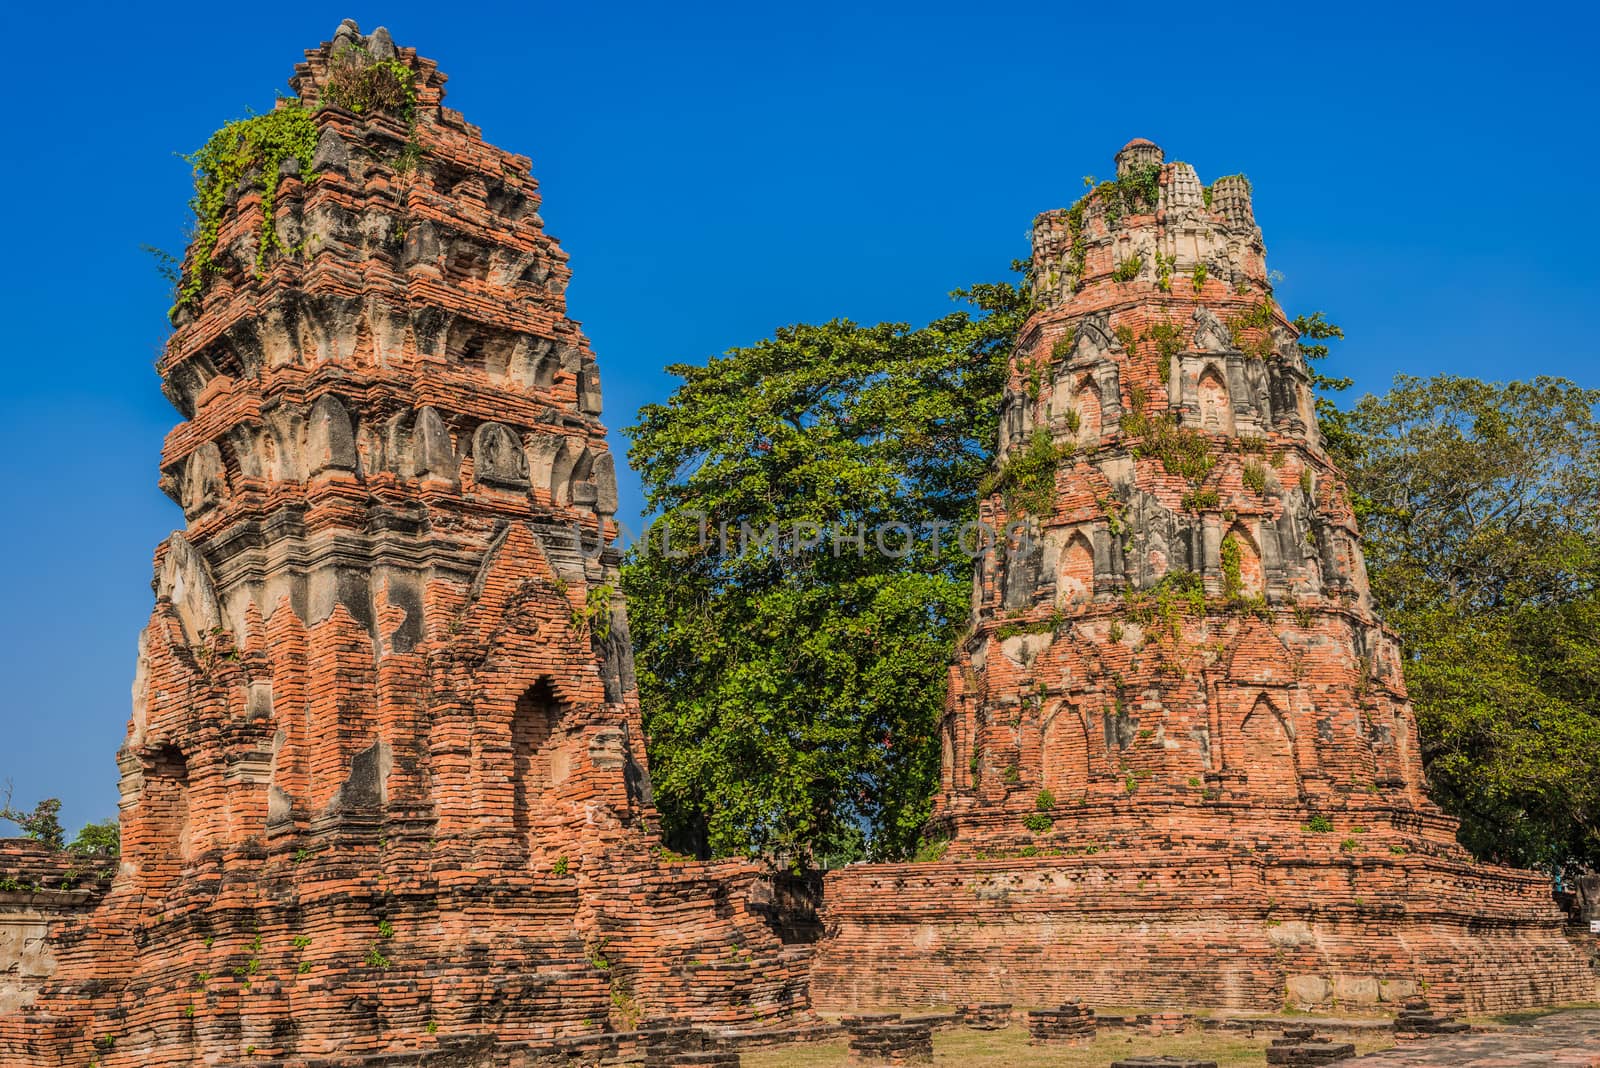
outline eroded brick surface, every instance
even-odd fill
[[[1031,519],[1034,537],[992,550],[976,569],[972,624],[951,668],[935,823],[950,840],[943,863],[855,866],[829,876],[824,893],[827,934],[814,967],[814,997],[828,1006],[953,1002],[984,995],[1043,1005],[1078,996],[1101,1003],[1388,1008],[1426,985],[1433,999],[1475,1011],[1595,997],[1595,975],[1569,942],[1543,876],[1473,863],[1455,841],[1455,825],[1428,798],[1396,640],[1373,616],[1354,515],[1343,480],[1320,441],[1306,365],[1271,290],[1247,181],[1236,175],[1203,188],[1193,169],[1136,140],[1117,156],[1125,189],[1151,180],[1154,204],[1097,192],[1081,211],[1047,211],[1034,222],[1032,276],[1040,307],[1020,333],[1001,413],[1001,471],[1016,471],[1023,456],[1060,456],[1031,517],[1015,480],[987,496],[981,514],[995,528]]]
[[[86,857],[66,850],[55,850],[29,838],[0,839],[0,1016],[32,1004],[42,986],[57,966],[47,936],[50,923],[82,914],[94,906],[109,884],[116,863],[108,859]]]
[[[51,948],[60,966],[28,1010],[0,1019],[0,1064],[143,1066],[420,1053],[447,1041],[500,1044],[593,1036],[655,1016],[750,1027],[805,1009],[805,952],[784,947],[750,906],[753,866],[662,862],[617,571],[614,459],[605,447],[596,361],[564,303],[568,258],[543,230],[528,160],[493,147],[442,101],[444,78],[432,62],[347,24],[295,70],[294,91],[315,108],[333,56],[356,47],[417,72],[416,121],[322,107],[312,184],[288,166],[271,207],[279,236],[303,254],[267,256],[262,278],[253,271],[264,203],[250,179],[230,196],[216,244],[220,273],[178,319],[159,369],[183,420],[166,439],[161,480],[188,520],[155,554],[156,607],[140,639],[134,708],[120,755],[123,868],[99,909],[58,926]],[[408,141],[422,149],[415,166],[404,166]]]

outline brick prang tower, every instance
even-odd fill
[[[976,579],[974,623],[958,651],[944,726],[944,780],[936,811],[953,835],[951,854],[1094,835],[1101,817],[1202,808],[1218,830],[1239,815],[1259,834],[1274,820],[1285,835],[1319,815],[1358,823],[1366,848],[1458,852],[1451,823],[1428,800],[1396,643],[1372,613],[1356,526],[1343,482],[1320,442],[1308,373],[1293,328],[1273,299],[1246,178],[1225,176],[1207,190],[1187,163],[1165,164],[1158,146],[1136,139],[1116,155],[1118,176],[1072,210],[1047,212],[1034,221],[1032,273],[1037,310],[1019,335],[1002,410],[997,476],[982,513],[997,529],[1017,519],[1034,523],[1033,537],[985,559]]]
[[[998,999],[1044,1005],[1075,997],[1116,1004],[1377,1009],[1418,990],[1475,1011],[1594,998],[1595,977],[1569,942],[1543,876],[1473,863],[1455,840],[1455,823],[1429,801],[1397,642],[1373,615],[1353,510],[1343,480],[1320,439],[1310,380],[1295,328],[1274,300],[1247,179],[1231,175],[1204,187],[1192,167],[1137,139],[1116,154],[1117,178],[1034,222],[1031,279],[1036,308],[1017,339],[1001,412],[997,462],[980,513],[995,531],[1024,522],[1033,534],[994,547],[976,567],[972,622],[957,648],[942,726],[942,780],[931,825],[942,863],[856,867],[829,876],[824,896],[828,934],[813,972],[813,997],[824,1007]]]
[[[348,21],[295,70],[292,101],[316,123],[313,159],[284,161],[271,198],[258,168],[227,191],[207,269],[192,246],[186,270],[206,283],[174,311],[175,331],[158,365],[167,395],[185,418],[164,444],[161,482],[188,520],[156,552],[154,613],[140,640],[133,713],[120,755],[123,866],[101,906],[56,932],[57,972],[25,1011],[0,1019],[0,1063],[150,1066],[267,1058],[423,1054],[445,1042],[493,1044],[579,1040],[662,1016],[730,1026],[765,1025],[806,1009],[804,949],[784,946],[752,905],[753,866],[662,861],[617,571],[615,463],[605,444],[596,360],[564,304],[568,258],[544,231],[529,160],[495,148],[442,101],[445,78],[432,62]],[[386,76],[411,92],[406,107],[343,108],[331,79]]]

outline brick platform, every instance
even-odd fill
[[[259,167],[227,189],[205,285],[179,309],[158,371],[182,419],[164,444],[161,482],[188,520],[155,554],[155,609],[140,639],[133,712],[120,755],[123,871],[98,910],[57,926],[50,947],[60,966],[25,1013],[0,1017],[0,1064],[117,1068],[423,1055],[453,1037],[494,1045],[572,1041],[611,1049],[640,1016],[673,1015],[716,1026],[775,1026],[806,1009],[806,950],[785,947],[753,906],[754,865],[679,863],[660,851],[618,572],[615,463],[605,444],[599,376],[586,337],[566,313],[567,256],[544,230],[528,159],[495,148],[442,100],[445,77],[430,60],[348,23],[297,67],[291,86],[316,125],[313,159],[285,162],[270,204],[273,249],[260,256],[266,195]],[[397,68],[413,83],[414,112],[322,106],[338,71],[382,78]]]
[[[1429,802],[1396,639],[1374,618],[1350,497],[1319,436],[1308,372],[1289,320],[1274,301],[1247,180],[1231,175],[1203,188],[1193,168],[1138,140],[1117,153],[1118,181],[1035,219],[1031,276],[1038,308],[1019,335],[1002,407],[998,465],[980,515],[995,529],[1027,523],[1032,534],[993,548],[976,567],[973,620],[950,671],[940,788],[930,829],[950,840],[942,863],[852,866],[828,875],[812,994],[821,1006],[940,1003],[982,996],[1045,1005],[1078,996],[1111,1003],[1252,1008],[1387,1008],[1419,990],[1473,1012],[1595,998],[1596,983],[1541,875],[1473,863],[1455,840],[1456,825]]]

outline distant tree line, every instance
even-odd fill
[[[9,782],[5,789],[5,800],[0,805],[0,820],[15,824],[24,836],[55,850],[66,849],[85,856],[114,857],[120,854],[120,825],[116,819],[87,823],[69,844],[59,818],[61,800],[54,798],[41,799],[31,810],[19,810],[12,805],[13,791]]]

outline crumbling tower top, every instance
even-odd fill
[[[1164,161],[1164,151],[1152,141],[1142,138],[1133,138],[1115,156],[1118,178],[1126,177],[1139,168],[1162,165]]]

